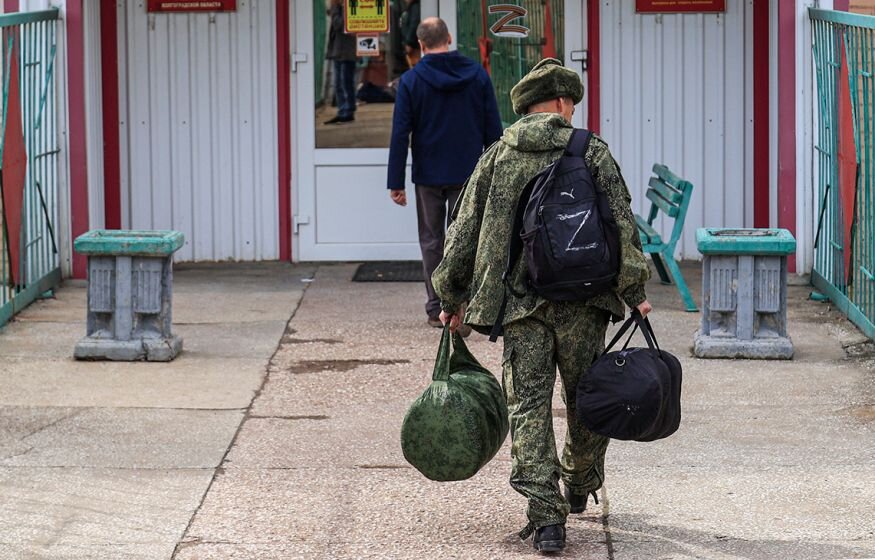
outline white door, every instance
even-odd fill
[[[325,124],[338,111],[331,103],[331,61],[324,60],[327,18],[323,14],[326,0],[295,0],[292,12],[294,36],[292,40],[293,158],[293,253],[298,261],[381,260],[418,260],[420,256],[417,233],[414,191],[407,165],[408,206],[401,208],[390,201],[386,187],[389,136],[391,131],[392,102],[375,102],[405,61],[402,56],[388,54],[397,51],[396,28],[380,37],[382,57],[357,64],[356,83],[362,88],[367,81],[374,103],[359,103],[353,123]],[[560,52],[570,67],[584,74],[581,62],[571,60],[579,57],[585,41],[583,0],[558,0],[564,4],[554,10],[553,19],[563,23],[553,27],[565,39],[558,38]],[[471,57],[471,24],[462,8],[473,0],[422,0],[421,16],[441,15],[459,44],[460,34],[468,40],[461,48]],[[545,25],[542,0],[518,0],[528,8],[532,29]],[[513,46],[513,52],[524,53],[526,40],[490,35],[495,45]],[[584,126],[585,100],[575,114],[575,125]],[[507,96],[512,80],[504,79],[497,94]],[[527,60],[518,55],[520,69],[532,60],[532,47]],[[501,18],[501,14],[488,15],[488,23],[493,24]],[[404,0],[386,0],[386,5],[403,5]],[[527,25],[526,17],[513,23]]]

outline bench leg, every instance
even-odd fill
[[[678,265],[673,255],[663,255],[666,264],[672,276],[685,305],[687,311],[692,312],[699,311],[695,303],[687,285],[682,275]]]
[[[672,283],[671,279],[665,267],[661,254],[657,253],[651,253],[650,255],[653,261],[655,267],[662,283],[667,285]]]

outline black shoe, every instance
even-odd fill
[[[340,124],[355,121],[354,116],[340,117],[342,116],[335,116],[335,117],[323,123],[327,125],[330,124]]]
[[[534,533],[533,540],[534,549],[540,552],[557,552],[563,550],[565,546],[566,537],[565,526],[557,524],[537,528]]]
[[[581,494],[574,493],[567,487],[565,487],[564,494],[566,499],[569,503],[570,507],[570,513],[575,514],[585,512],[589,496],[592,494],[595,504],[599,504],[597,495],[594,491],[592,492]]]

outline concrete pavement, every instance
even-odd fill
[[[126,558],[149,559],[170,558],[204,495],[263,379],[269,360],[307,285],[300,280],[311,276],[314,268],[285,265],[221,266],[178,267],[175,281],[174,330],[184,337],[184,355],[168,364],[91,362],[74,362],[72,348],[85,331],[85,284],[69,283],[52,299],[36,303],[0,332],[0,558],[62,558],[67,559]]]
[[[398,441],[399,426],[408,405],[428,384],[440,331],[425,326],[420,284],[351,283],[355,265],[180,267],[174,315],[185,342],[184,356],[170,364],[74,363],[70,358],[74,342],[84,331],[84,289],[75,286],[61,290],[57,299],[38,304],[0,333],[0,558],[253,558],[528,558],[536,555],[514,535],[525,523],[524,500],[509,487],[509,443],[475,478],[459,483],[431,483],[403,461]],[[660,344],[680,357],[684,366],[684,422],[676,436],[651,444],[613,442],[608,452],[606,482],[599,505],[569,521],[569,546],[561,557],[602,559],[875,558],[875,363],[869,342],[827,305],[805,301],[809,288],[791,288],[790,329],[798,354],[792,362],[697,360],[689,354],[699,315],[685,313],[672,286],[648,285]],[[470,340],[471,351],[493,372],[500,372],[501,348],[475,333]],[[557,434],[565,410],[556,392]],[[696,266],[684,268],[696,293]]]

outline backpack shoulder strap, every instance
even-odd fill
[[[503,299],[495,322],[489,338],[491,342],[496,342],[498,336],[501,336],[503,329],[502,327],[508,299],[508,291],[517,297],[522,297],[526,295],[518,293],[512,288],[510,278],[514,268],[523,251],[523,244],[520,234],[523,224],[526,205],[532,193],[535,179],[533,178],[526,185],[520,195],[514,213],[514,219],[511,229],[511,236],[508,248],[505,270],[502,275],[502,283],[504,290]]]
[[[566,156],[577,157],[585,157],[592,135],[591,131],[584,129],[577,129],[575,128],[572,133],[571,137],[566,147],[565,154]]]

